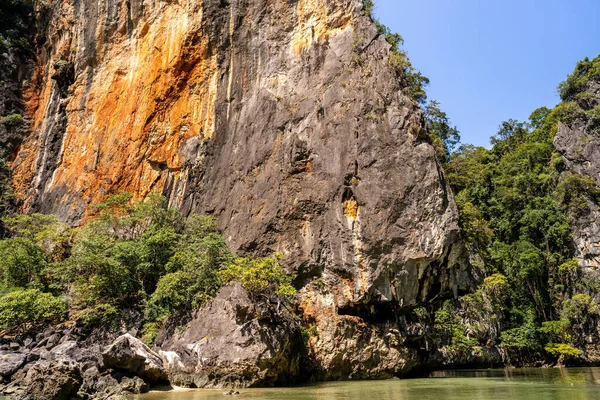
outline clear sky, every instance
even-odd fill
[[[559,101],[556,91],[557,85],[574,69],[576,62],[587,56],[592,58],[600,53],[600,0],[375,0],[375,15],[393,31],[402,35],[406,41],[404,46],[414,66],[432,80],[428,90],[429,99],[439,100],[442,108],[461,132],[462,142],[488,146],[490,136],[495,133],[500,122],[510,118],[526,120],[532,111],[541,106],[553,107]]]

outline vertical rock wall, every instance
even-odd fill
[[[381,377],[408,370],[416,364],[416,353],[404,344],[404,334],[395,324],[415,305],[440,299],[468,289],[470,280],[463,247],[459,239],[456,207],[432,147],[427,142],[420,107],[402,93],[395,68],[389,62],[390,46],[365,13],[360,0],[173,0],[81,0],[51,2],[44,32],[39,32],[38,67],[28,89],[36,93],[27,103],[34,123],[14,162],[15,183],[27,209],[53,213],[76,225],[90,215],[90,205],[122,189],[141,197],[158,190],[185,213],[196,212],[216,215],[228,242],[235,251],[260,255],[283,252],[285,266],[297,274],[305,317],[317,326],[318,334],[311,343],[317,358],[326,371],[336,370],[340,377]]]
[[[579,119],[570,126],[560,124],[555,138],[554,145],[564,158],[569,171],[592,178],[600,187],[600,128],[594,125],[594,121],[589,121],[585,119]],[[589,212],[579,216],[576,220],[572,221],[572,225],[574,233],[573,238],[574,253],[584,267],[596,269],[600,266],[600,209],[595,202],[589,201]],[[600,82],[590,81],[586,91],[594,95],[593,104],[600,104]]]

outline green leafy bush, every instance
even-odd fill
[[[571,324],[570,320],[562,318],[564,319],[552,321],[547,321],[543,322],[541,328],[539,329],[541,333],[545,334],[546,338],[549,343],[563,342],[567,342],[571,340],[571,336],[568,331]]]
[[[4,159],[0,157],[0,239],[6,235],[3,219],[15,210],[17,201],[12,184],[11,171],[9,166]]]
[[[518,309],[511,310],[510,317],[512,328],[506,329],[501,333],[501,346],[505,348],[510,348],[521,352],[524,351],[530,352],[539,350],[541,347],[541,342],[539,334],[539,325],[537,324],[535,312],[530,309],[522,310]]]
[[[219,276],[223,283],[227,284],[233,281],[240,281],[245,288],[252,293],[259,295],[266,295],[273,294],[288,297],[293,296],[296,292],[291,283],[291,277],[280,267],[278,255],[273,257],[259,259],[247,258],[238,258],[224,269],[219,272]]]
[[[29,287],[42,288],[46,285],[44,273],[47,266],[47,261],[44,254],[36,244],[29,240],[22,238],[15,238],[0,241],[0,282],[0,292],[6,292],[13,288],[25,288]]]
[[[181,218],[177,211],[165,207],[164,199],[153,196],[146,200],[133,201],[128,193],[122,193],[111,198],[98,206],[99,214],[96,219],[88,223],[74,238],[71,256],[62,263],[62,278],[72,286],[75,303],[84,308],[92,307],[98,304],[136,304],[154,291],[159,280],[166,272],[165,267],[175,252],[181,237],[176,230],[181,223]]]
[[[19,214],[11,217],[6,217],[2,221],[9,235],[14,238],[22,238],[34,243],[42,250],[48,258],[54,261],[61,261],[68,256],[71,244],[72,229],[66,224],[62,222],[55,216],[35,213],[30,215]]]
[[[82,310],[76,316],[76,320],[80,325],[93,327],[100,326],[109,326],[113,324],[118,314],[117,308],[110,304],[98,304],[96,306]]]
[[[363,10],[365,14],[371,16],[374,10],[374,5],[375,7],[373,0],[363,0]]]
[[[585,111],[580,107],[578,103],[574,102],[563,102],[558,105],[552,112],[553,116],[559,121],[565,124],[570,125],[577,121],[586,117]]]
[[[573,217],[578,217],[590,212],[589,203],[591,201],[598,203],[600,201],[600,190],[592,178],[570,172],[565,174],[556,188],[555,195],[558,201],[566,212]]]
[[[200,306],[210,298],[214,296],[221,286],[221,281],[218,275],[218,271],[234,260],[234,256],[228,249],[222,236],[217,233],[216,222],[212,217],[193,215],[186,222],[182,236],[173,255],[166,265],[167,274],[160,279],[154,292],[149,299],[146,312],[148,319],[152,321],[160,321],[175,310],[185,311]]]
[[[457,128],[451,126],[450,121],[446,113],[441,111],[439,102],[435,101],[431,101],[424,107],[424,111],[428,126],[428,133],[432,144],[436,150],[437,155],[443,163],[448,162],[450,155],[460,141],[460,134]]]
[[[58,322],[63,318],[67,308],[67,303],[62,299],[54,296],[48,293],[43,293],[36,289],[18,289],[7,294],[0,298],[0,328],[16,333],[22,333],[50,322]]]
[[[1,118],[0,121],[3,124],[7,127],[17,127],[24,124],[24,120],[22,115],[17,113],[13,113],[13,114],[8,115]]]
[[[586,57],[585,59],[577,63],[576,67],[573,73],[567,77],[565,81],[559,84],[558,91],[560,96],[563,101],[567,101],[572,99],[579,93],[585,90],[587,85],[591,79],[596,79],[600,78],[600,56],[598,56],[592,60]]]
[[[560,362],[561,364],[564,360],[575,359],[582,355],[582,351],[567,344],[563,343],[556,344],[550,344],[545,347],[546,352],[554,356],[558,357],[559,364]]]
[[[466,334],[466,327],[461,321],[459,317],[455,312],[450,302],[446,301],[442,308],[436,311],[434,315],[434,331],[440,345],[444,347],[450,352],[454,354],[463,354],[469,352],[473,347],[478,345],[477,339],[470,337]]]

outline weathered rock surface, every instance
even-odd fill
[[[581,119],[569,126],[560,124],[553,144],[565,159],[568,170],[592,178],[600,187],[600,128],[593,126],[593,121]],[[589,213],[580,216],[572,224],[574,232],[574,245],[575,255],[584,267],[590,267],[595,269],[600,266],[600,209],[595,201],[589,201]],[[600,104],[600,82],[591,81],[586,91],[595,95],[595,104]]]
[[[210,388],[223,387],[271,386],[277,384],[290,384],[300,380],[300,363],[304,346],[299,328],[287,311],[281,309],[279,314],[272,308],[261,302],[252,299],[247,291],[237,282],[220,290],[217,296],[195,315],[184,332],[168,337],[160,344],[162,357],[168,370],[171,383],[177,386]]]
[[[25,364],[27,357],[25,354],[2,351],[0,351],[0,376],[4,377],[8,377],[15,373],[18,370]]]
[[[162,369],[154,369],[149,365],[162,365],[162,360],[138,340],[128,335],[119,335],[120,332],[112,332],[102,328],[95,329],[89,337],[83,338],[76,327],[58,329],[49,328],[35,335],[11,341],[0,340],[0,368],[2,372],[0,383],[0,396],[7,395],[17,399],[45,399],[80,398],[88,400],[115,400],[127,395],[147,392],[152,384],[166,382],[166,375]],[[105,365],[103,358],[103,350],[109,357],[110,361],[126,367],[117,369]],[[140,363],[140,354],[144,354],[144,362]],[[114,359],[117,355],[121,357],[116,363]]]
[[[47,13],[49,21],[39,45],[35,93],[28,101],[34,129],[19,148],[13,167],[16,186],[28,209],[53,213],[77,225],[90,214],[90,205],[121,189],[141,197],[158,190],[185,213],[198,212],[216,215],[230,247],[237,252],[264,255],[282,251],[286,268],[296,274],[304,317],[315,327],[310,349],[327,378],[385,377],[406,372],[418,362],[415,351],[405,345],[399,318],[416,305],[455,295],[471,286],[466,254],[459,238],[457,210],[432,146],[428,144],[420,107],[404,95],[390,57],[390,46],[363,10],[362,0],[295,0],[143,2],[139,0],[52,2]],[[238,376],[232,359],[222,359],[204,347],[210,361],[192,364],[198,377],[209,367],[219,376]],[[280,343],[266,357],[271,361],[286,351],[287,344],[279,341],[280,332],[269,327],[267,339]],[[241,360],[256,360],[263,347],[250,347]],[[180,344],[201,342],[192,329]],[[280,379],[265,375],[256,381],[266,384]],[[197,385],[217,385],[217,380],[198,380]],[[225,324],[223,331],[235,332],[235,324]],[[256,371],[269,371],[274,367],[258,365]],[[266,328],[256,321],[257,335]],[[238,344],[248,339],[239,332]],[[201,353],[192,351],[190,360]]]
[[[168,382],[167,376],[163,368],[163,364],[160,356],[153,351],[140,340],[128,334],[121,336],[113,343],[105,349],[102,355],[105,367],[126,371],[142,378],[148,382],[153,383]]]
[[[35,364],[29,369],[22,383],[25,387],[25,391],[14,397],[15,400],[68,400],[75,396],[82,384],[83,380],[79,366],[77,363],[65,361],[49,362],[51,361],[43,361]]]

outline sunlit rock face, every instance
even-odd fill
[[[139,196],[162,190],[168,177],[177,177],[185,173],[183,151],[186,141],[192,138],[202,141],[211,137],[214,129],[214,111],[218,80],[217,54],[210,50],[210,40],[206,27],[206,16],[199,1],[182,2],[102,1],[83,0],[75,2],[59,1],[52,3],[44,35],[45,41],[39,51],[39,67],[36,80],[38,96],[32,99],[30,106],[35,117],[34,130],[21,149],[14,166],[17,184],[29,207],[46,212],[53,212],[69,222],[78,223],[87,215],[89,205],[119,190],[127,190]]]
[[[15,182],[28,210],[54,213],[72,224],[79,224],[93,212],[91,205],[122,189],[141,197],[155,191],[162,192],[172,205],[186,212],[215,214],[232,250],[258,255],[282,253],[284,266],[296,274],[304,317],[316,325],[318,334],[310,340],[316,358],[325,371],[344,365],[336,377],[379,377],[407,371],[417,363],[416,351],[405,344],[399,324],[407,310],[424,302],[436,301],[468,289],[471,281],[458,231],[456,207],[432,147],[427,142],[423,117],[417,104],[404,95],[389,60],[390,46],[364,12],[361,0],[187,0],[166,1],[82,0],[51,2],[39,32],[38,67],[29,84],[28,107],[35,123],[14,160]]]

